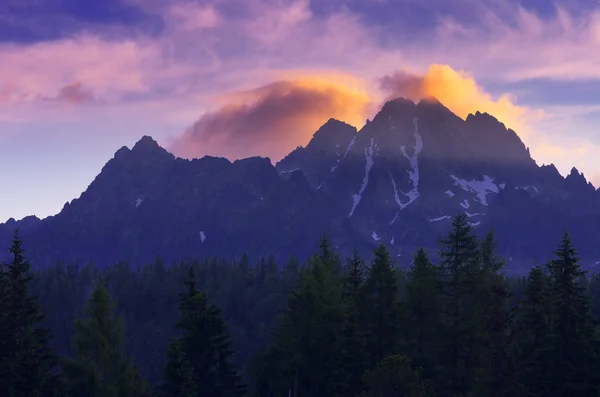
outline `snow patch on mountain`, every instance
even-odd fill
[[[464,212],[469,218],[480,215],[485,215],[485,213],[469,213],[468,211],[464,211]]]
[[[418,129],[418,117],[413,119],[415,131],[414,133],[415,141],[414,151],[411,157],[406,153],[406,146],[402,146],[401,150],[406,159],[408,159],[412,169],[407,170],[413,188],[408,192],[400,192],[409,199],[404,204],[400,199],[395,181],[390,171],[389,172],[394,191],[394,198],[399,208],[399,209],[394,218],[389,224],[393,224],[397,219],[400,212],[417,199],[420,195],[418,188],[419,186],[419,170],[418,157],[423,147],[423,141]]]
[[[333,173],[338,167],[341,161],[341,160],[345,159],[348,153],[356,141],[356,137],[357,136],[353,137],[348,146],[342,158],[337,160],[337,161],[336,165],[331,168],[331,173]],[[339,158],[340,154],[340,153],[336,151],[336,154]],[[335,146],[337,147],[341,146],[339,144]]]
[[[356,135],[350,142],[347,148],[343,158],[346,158],[347,155],[350,150],[355,143],[356,141]]]
[[[475,227],[481,224],[481,221],[477,221],[479,222],[470,223],[471,228],[472,227]]]
[[[448,215],[445,215],[437,218],[434,218],[429,220],[430,223],[435,222],[441,221],[446,219],[450,219],[452,217]]]
[[[379,241],[381,238],[374,230],[371,236],[375,241]]]
[[[199,234],[202,244],[206,239],[206,235],[204,231],[200,231]]]
[[[450,197],[454,197],[455,195],[451,190],[447,190],[446,192],[445,190],[445,194],[449,196]]]
[[[460,206],[464,208],[464,209],[468,209],[470,208],[470,204],[468,200],[469,199],[464,199],[466,200],[462,200],[464,201],[460,203]]]
[[[139,198],[135,201],[135,204],[136,208],[140,206],[139,205],[143,202],[143,199]]]
[[[282,174],[293,173],[295,171],[300,170],[300,168],[293,168],[295,169],[288,170],[284,170],[279,173],[280,175]]]
[[[487,200],[487,194],[492,193],[498,193],[499,191],[498,186],[494,183],[494,179],[485,174],[482,181],[474,180],[469,181],[459,178],[453,174],[451,176],[455,183],[455,185],[459,186],[465,191],[475,193],[478,199],[478,202],[484,205],[488,205]]]
[[[520,190],[527,190],[531,189],[535,190],[539,195],[539,191],[535,186],[531,186],[531,185],[529,186],[515,187],[515,189]]]
[[[365,166],[365,175],[360,189],[358,193],[353,195],[353,204],[349,216],[350,217],[352,216],[356,208],[360,202],[362,197],[362,194],[366,188],[368,184],[369,180],[369,174],[374,163],[373,158],[373,153],[375,145],[373,137],[372,139],[371,137],[370,146],[365,148],[366,165]]]

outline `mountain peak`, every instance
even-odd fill
[[[565,179],[565,182],[569,190],[576,192],[581,192],[585,191],[588,192],[595,191],[595,189],[591,183],[587,181],[583,173],[580,173],[576,167],[572,167],[570,172]]]
[[[149,150],[153,150],[157,148],[160,148],[159,144],[150,136],[145,135],[141,139],[136,142],[132,149],[132,151],[138,151],[142,150],[144,151]]]
[[[346,145],[357,133],[356,127],[333,118],[330,118],[327,122],[320,127],[314,134],[313,137],[307,146],[307,150],[319,148],[320,149],[331,147],[335,147],[337,145]]]
[[[420,104],[422,103],[427,104],[435,104],[442,105],[442,103],[435,97],[431,95],[427,95],[420,99],[421,100],[417,103]]]

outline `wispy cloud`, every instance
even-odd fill
[[[554,155],[566,170],[572,159],[558,152],[565,147],[578,153],[582,169],[600,168],[592,159],[595,148],[587,137],[578,135],[566,146],[560,136],[572,132],[579,121],[578,104],[545,108],[543,101],[536,107],[523,102],[513,91],[504,90],[501,85],[531,79],[600,81],[600,11],[578,12],[562,6],[544,14],[523,7],[514,1],[470,0],[444,1],[373,1],[369,8],[359,1],[259,0],[215,0],[197,1],[127,0],[114,9],[136,8],[126,18],[113,15],[100,23],[80,20],[61,35],[50,35],[45,41],[0,42],[0,122],[42,122],[47,116],[61,120],[76,116],[81,120],[101,120],[109,115],[125,122],[142,116],[150,122],[171,127],[173,137],[190,127],[184,139],[194,136],[192,150],[177,149],[186,155],[219,154],[280,156],[286,149],[305,143],[320,122],[330,117],[347,118],[335,98],[349,98],[352,109],[363,109],[364,97],[377,104],[388,95],[433,95],[462,117],[477,110],[489,112],[521,134],[536,156],[546,163]],[[310,107],[289,107],[281,87],[289,91],[290,97],[305,95],[324,105],[320,108]],[[253,120],[275,99],[282,101],[281,117],[271,116],[269,125]],[[264,133],[259,128],[289,125],[289,120],[302,120],[286,134]],[[73,105],[58,107],[57,101],[40,101],[40,98],[64,98]],[[298,83],[307,75],[320,83],[313,86]],[[360,110],[350,122],[360,127],[364,116]],[[254,147],[254,142],[277,142],[282,146]],[[224,136],[217,138],[206,131],[216,125]],[[55,20],[65,24],[75,17],[54,15]],[[100,106],[78,107],[92,97]],[[256,130],[239,134],[245,122]],[[333,77],[351,75],[354,81],[338,81]],[[126,23],[141,14],[142,18],[130,27]],[[245,90],[255,96],[250,100],[239,92]],[[234,150],[235,142],[245,142]]]

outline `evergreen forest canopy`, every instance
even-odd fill
[[[398,270],[384,244],[375,250],[368,264],[356,253],[344,262],[324,237],[317,252],[304,265],[292,258],[281,268],[271,257],[251,265],[246,256],[231,264],[214,259],[183,261],[168,267],[160,261],[133,271],[123,262],[106,269],[62,264],[32,273],[17,232],[10,248],[11,260],[1,265],[0,280],[0,393],[8,397],[68,396],[73,397],[228,397],[232,396],[281,397],[516,396],[600,396],[600,276],[585,277],[567,231],[558,243],[552,261],[533,268],[525,279],[505,277],[492,231],[478,241],[464,213],[455,217],[449,234],[439,240],[439,263],[434,264],[423,250],[416,251],[410,270]]]

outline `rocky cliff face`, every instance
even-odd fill
[[[534,261],[542,262],[548,259],[565,226],[571,232],[586,266],[593,267],[600,258],[600,245],[597,237],[600,227],[600,193],[575,169],[564,179],[552,165],[538,167],[517,135],[490,115],[478,112],[462,120],[433,98],[416,103],[400,98],[387,102],[378,114],[359,131],[347,124],[331,119],[320,128],[306,147],[299,147],[273,167],[269,159],[256,157],[232,162],[222,158],[206,157],[189,161],[176,158],[161,148],[149,137],[144,137],[131,149],[120,149],[80,198],[72,201],[56,216],[41,220],[31,218],[0,225],[0,238],[6,239],[15,227],[21,227],[33,263],[43,266],[57,260],[95,261],[99,266],[123,259],[135,264],[151,261],[158,255],[170,261],[189,256],[240,256],[245,252],[253,256],[272,254],[282,261],[293,254],[301,258],[309,254],[322,234],[327,232],[345,255],[355,246],[365,253],[384,242],[400,262],[407,265],[416,248],[422,246],[435,253],[437,237],[449,229],[451,217],[462,211],[468,215],[474,228],[481,234],[493,228],[512,271],[526,271]]]

